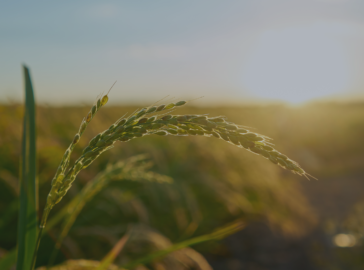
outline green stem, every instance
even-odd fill
[[[52,208],[50,207],[46,207],[44,210],[41,222],[39,226],[39,230],[37,238],[36,244],[33,255],[32,259],[31,270],[34,270],[35,268],[36,261],[37,257],[37,254],[42,236],[43,232],[43,230],[45,227],[48,216]]]

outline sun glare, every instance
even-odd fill
[[[262,34],[253,50],[249,56],[245,65],[243,76],[243,83],[246,89],[254,96],[266,99],[281,100],[295,104],[318,98],[326,97],[344,90],[349,86],[349,73],[345,49],[340,43],[338,38],[343,29],[336,24],[318,24],[304,27],[300,26],[267,31]]]

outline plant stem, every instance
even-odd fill
[[[42,217],[41,224],[40,222],[39,229],[36,244],[33,255],[32,260],[31,269],[29,270],[34,270],[36,262],[37,254],[42,236],[43,232],[43,230],[45,227],[48,216],[52,208],[50,207],[46,207],[44,210]]]

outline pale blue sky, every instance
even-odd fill
[[[364,0],[300,0],[190,1],[143,0],[125,1],[88,1],[1,1],[0,6],[0,102],[10,100],[21,101],[23,97],[20,64],[25,63],[31,68],[37,101],[56,104],[92,102],[99,93],[109,88],[114,81],[118,81],[111,94],[113,102],[151,102],[168,94],[183,99],[205,96],[198,104],[223,101],[282,100],[296,102],[325,97],[346,95],[357,96],[364,92]]]

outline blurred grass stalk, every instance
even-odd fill
[[[36,170],[36,142],[35,119],[35,103],[33,89],[31,81],[29,69],[25,66],[23,66],[25,89],[25,105],[24,120],[22,144],[20,164],[20,198],[19,196],[20,205],[18,223],[17,263],[16,270],[29,270],[31,267],[33,253],[35,249],[37,233],[37,212],[38,208]]]
[[[89,201],[106,187],[112,181],[120,181],[128,179],[134,181],[147,181],[161,183],[170,183],[173,181],[170,177],[153,172],[149,170],[152,164],[150,162],[146,162],[146,155],[137,155],[127,159],[124,161],[120,161],[113,165],[109,165],[105,170],[101,172],[85,185],[82,189],[72,200],[50,219],[44,231],[45,232],[54,227],[59,222],[63,221],[62,228],[56,243],[55,248],[50,257],[49,262],[50,267],[53,263],[58,251],[64,239],[69,232],[76,219],[84,207]]]
[[[166,249],[155,252],[156,253],[149,254],[139,259],[130,262],[124,265],[118,270],[129,269],[133,269],[140,265],[144,265],[150,262],[160,259],[173,252],[194,245],[208,241],[216,240],[220,240],[239,231],[243,229],[247,225],[243,219],[239,219],[229,224],[217,229],[211,233],[195,237],[178,243],[174,244]],[[132,230],[130,238],[132,238]]]

